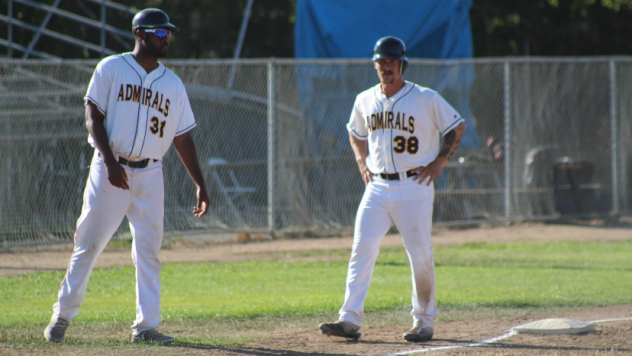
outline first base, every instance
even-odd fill
[[[577,334],[595,330],[595,327],[593,323],[580,321],[569,319],[550,318],[536,321],[522,325],[513,328],[513,331],[519,333],[551,334]]]

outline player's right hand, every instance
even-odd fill
[[[195,216],[199,218],[200,217],[204,216],[207,212],[209,208],[210,204],[210,200],[207,193],[205,189],[202,189],[198,188],[197,193],[197,198],[198,204],[193,208],[193,212]]]
[[[373,176],[369,169],[365,166],[361,168],[360,169],[361,173],[363,181],[364,181],[365,185],[367,185],[371,182],[373,181]]]
[[[117,162],[110,165],[106,165],[108,178],[109,182],[114,186],[121,189],[128,190],[130,189],[128,183],[129,181],[124,168]]]

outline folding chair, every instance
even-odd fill
[[[206,162],[211,169],[212,175],[219,188],[220,193],[223,195],[227,203],[234,214],[239,224],[246,226],[245,220],[243,219],[242,214],[237,207],[236,200],[244,194],[256,192],[256,188],[252,187],[242,186],[238,181],[232,169],[224,167],[227,165],[227,161],[222,158],[211,158]],[[250,210],[249,204],[246,204],[246,208]]]

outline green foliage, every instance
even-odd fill
[[[530,0],[503,1],[493,0],[474,0],[470,14],[471,18],[475,57],[507,56],[517,56],[527,55],[536,56],[571,56],[632,54],[632,44],[629,40],[628,35],[632,29],[632,0]]]

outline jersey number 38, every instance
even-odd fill
[[[410,136],[407,140],[404,136],[396,136],[393,141],[397,144],[393,149],[396,153],[403,153],[406,151],[411,154],[415,154],[418,151],[419,145],[418,139],[414,136]]]

